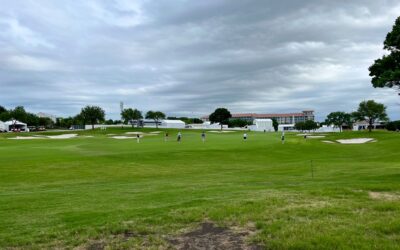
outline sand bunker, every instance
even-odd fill
[[[353,139],[347,139],[335,140],[338,142],[344,144],[361,144],[373,141],[375,141],[375,139],[371,138],[357,138]]]
[[[8,138],[11,139],[23,140],[38,139],[66,139],[73,138],[79,136],[76,134],[60,134],[62,135],[46,136],[39,135],[27,136],[18,136],[14,138]]]
[[[158,134],[162,132],[163,131],[152,131],[154,132],[150,132],[150,134]]]
[[[319,135],[317,136],[307,136],[307,138],[312,138],[310,139],[315,138],[325,138],[325,136],[323,135]]]
[[[142,132],[127,132],[124,134],[131,135],[135,135],[139,134],[140,135],[145,134]]]
[[[14,138],[8,138],[8,139],[23,140],[38,139],[44,139],[44,137],[39,137],[35,136],[37,137],[31,136],[18,136]]]
[[[137,137],[123,136],[113,136],[109,138],[120,139],[136,139]]]
[[[321,141],[325,143],[334,144],[336,142],[325,140],[323,141]]]
[[[62,135],[47,136],[47,138],[54,139],[66,139],[73,138],[79,136],[76,134],[60,134]]]
[[[234,131],[209,131],[207,132],[216,133],[227,133],[236,132]]]

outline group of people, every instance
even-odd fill
[[[182,139],[182,133],[179,131],[177,135],[177,142],[179,142],[180,143]],[[206,135],[204,131],[201,133],[201,137],[203,142],[204,143],[206,139]],[[164,140],[165,142],[168,141],[169,137],[169,133],[167,131],[165,134]]]
[[[177,135],[177,141],[179,144],[182,140],[182,133],[179,131]],[[201,134],[201,137],[203,144],[206,140],[206,135],[204,130]],[[166,132],[164,137],[164,141],[167,142],[169,138],[169,134],[170,133]],[[285,141],[285,136],[284,131],[281,136],[282,145]],[[248,136],[247,133],[244,133],[243,136],[243,140],[246,141],[247,141]],[[136,135],[137,139],[137,143],[141,142],[140,141],[140,135],[138,134]]]

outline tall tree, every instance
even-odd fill
[[[148,111],[146,114],[146,119],[152,119],[154,120],[156,124],[156,128],[158,128],[158,124],[161,119],[165,119],[166,115],[163,112],[159,111]]]
[[[0,105],[0,114],[4,112],[7,112],[7,109],[4,107]]]
[[[319,126],[318,125],[315,121],[311,120],[306,120],[304,123],[304,125],[305,129],[309,131],[318,129]]]
[[[92,125],[92,129],[94,129],[94,125],[97,123],[102,122],[105,120],[105,112],[101,107],[95,106],[87,106],[83,108],[82,109],[80,115],[84,122]]]
[[[375,60],[374,64],[369,67],[370,74],[369,74],[372,78],[372,83],[374,87],[385,87],[396,88],[400,89],[400,16],[396,20],[392,30],[388,33],[384,42],[384,49],[389,51],[389,55],[384,55],[382,58]]]
[[[210,113],[209,120],[214,123],[220,123],[221,127],[221,131],[222,129],[224,124],[228,124],[229,120],[232,116],[230,112],[225,108],[217,108],[211,115]]]
[[[376,102],[372,100],[367,100],[369,101],[364,101],[360,103],[357,111],[353,113],[356,119],[360,120],[364,120],[368,122],[369,126],[368,125],[369,132],[371,132],[373,125],[377,120],[381,120],[384,121],[388,119],[386,112],[386,108],[383,104],[377,103]]]
[[[305,122],[297,122],[296,124],[295,122],[294,128],[299,131],[304,131],[306,129]]]
[[[272,118],[273,128],[274,126],[274,131],[277,132],[279,127],[279,125],[278,121],[274,118]]]
[[[339,128],[341,133],[343,125],[350,126],[352,122],[352,115],[344,112],[339,111],[335,112],[332,112],[329,114],[328,115],[325,121],[326,124],[329,125],[334,125],[334,126]]]
[[[23,106],[18,106],[11,110],[10,109],[10,114],[11,118],[22,122],[26,122],[27,120],[27,113],[24,108]]]
[[[134,126],[134,121],[138,121],[138,120],[143,118],[141,111],[137,110],[138,109],[126,108],[128,109],[124,109],[121,113],[121,116],[124,120],[125,123],[131,123],[132,127]]]

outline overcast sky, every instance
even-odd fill
[[[170,115],[200,116],[209,113],[218,107],[226,107],[234,113],[243,112],[296,112],[305,109],[315,109],[318,120],[323,120],[328,112],[340,110],[352,112],[362,100],[373,99],[385,104],[392,119],[400,118],[400,99],[393,89],[373,89],[367,69],[376,59],[384,54],[382,42],[400,13],[400,2],[396,0],[338,0],[280,1],[218,0],[199,1],[169,0],[140,1],[126,0],[81,1],[29,0],[0,0],[0,104],[8,108],[22,104],[30,112],[45,112],[60,116],[76,115],[84,105],[99,105],[106,110],[107,118],[119,119],[119,102],[123,101],[126,107],[133,107],[142,110],[160,110]]]

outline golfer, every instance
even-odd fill
[[[285,142],[285,135],[283,130],[281,138],[282,144],[286,143]]]
[[[178,132],[177,139],[178,142],[181,142],[181,138],[182,136],[181,132]]]
[[[137,142],[138,144],[140,141],[140,135],[138,134],[136,134]]]
[[[201,135],[201,137],[204,144],[206,137],[204,130]]]
[[[244,133],[243,136],[244,141],[248,140],[247,139],[247,133]]]
[[[165,139],[164,137],[166,143],[167,140],[168,142],[168,140],[169,135],[167,131],[165,134]]]

